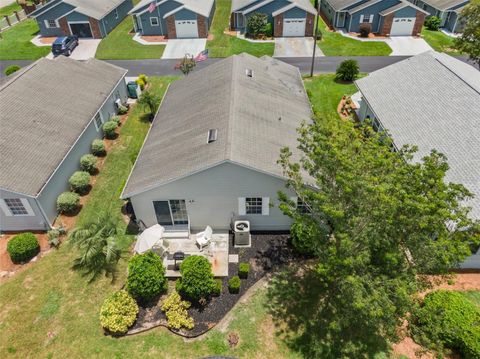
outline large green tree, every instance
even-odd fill
[[[422,275],[429,273],[442,274],[469,254],[475,225],[468,217],[468,209],[460,205],[471,195],[463,185],[445,183],[445,176],[448,166],[445,156],[434,151],[420,161],[412,161],[416,149],[406,147],[395,152],[386,133],[375,133],[369,124],[355,125],[348,121],[327,118],[315,120],[312,124],[304,125],[299,130],[299,148],[303,154],[302,159],[294,160],[289,149],[283,149],[280,162],[288,179],[288,186],[295,191],[302,205],[298,206],[284,194],[280,193],[281,209],[295,221],[292,230],[295,245],[303,252],[308,252],[316,258],[314,267],[275,281],[270,292],[272,307],[277,317],[285,320],[298,335],[292,344],[303,351],[306,357],[337,358],[355,358],[368,357],[377,351],[388,350],[388,342],[397,339],[397,330],[414,304],[413,295],[427,285]]]
[[[472,0],[462,11],[460,15],[461,16],[460,21],[465,23],[462,35],[455,40],[455,47],[456,49],[469,55],[469,58],[473,61],[480,67],[480,0]]]

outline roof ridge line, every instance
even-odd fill
[[[480,91],[474,87],[471,83],[466,80],[461,76],[458,74],[445,63],[440,58],[436,56],[432,56],[439,64],[445,68],[456,77],[459,79],[474,91],[480,95]],[[471,66],[467,64],[466,64],[464,65]]]
[[[237,57],[239,55],[232,55],[231,76],[230,94],[229,109],[227,129],[227,134],[225,150],[225,159],[231,159],[232,149],[233,130],[234,116],[234,111],[236,100],[235,91],[236,93],[235,79],[234,79],[236,67]]]

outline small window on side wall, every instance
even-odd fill
[[[95,116],[94,118],[94,122],[97,130],[98,132],[102,127],[103,122],[99,111]]]
[[[4,198],[6,199],[0,200],[0,204],[2,209],[6,216],[31,216],[35,215],[27,199],[23,198]]]
[[[56,20],[52,19],[48,19],[50,20],[46,20],[46,24],[48,28],[56,28],[58,27],[57,24]]]
[[[159,24],[158,17],[150,17],[150,25],[153,26],[159,26]]]
[[[114,11],[115,20],[116,18],[117,20],[119,16],[118,15],[118,11],[117,7]]]

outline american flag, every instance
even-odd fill
[[[156,6],[156,0],[155,0],[151,2],[148,8],[148,10],[151,14],[154,10],[155,12]]]
[[[206,49],[204,50],[194,57],[194,59],[197,63],[198,62],[204,61],[208,59],[208,49]]]

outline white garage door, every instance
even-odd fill
[[[413,29],[415,22],[416,18],[394,18],[390,33],[390,36],[411,36],[413,31]]]
[[[283,26],[283,36],[286,37],[301,37],[305,36],[305,31],[306,19],[302,19],[298,18],[299,19],[284,19]]]
[[[195,20],[176,20],[175,22],[176,28],[176,32],[177,38],[198,38],[198,30],[197,21]]]

